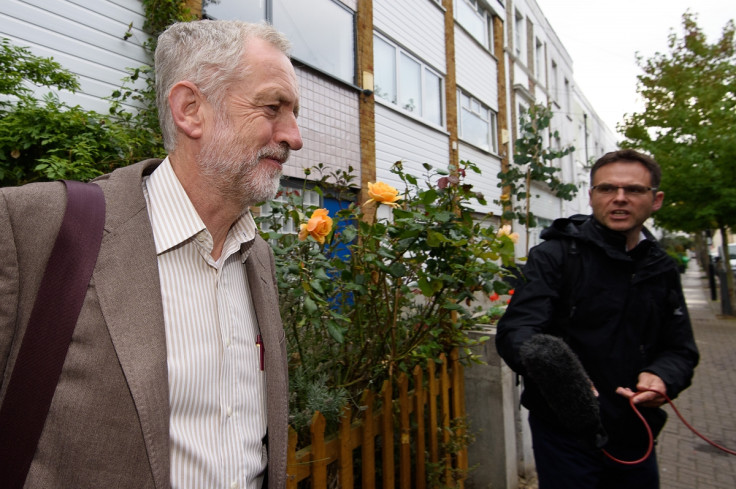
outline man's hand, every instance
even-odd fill
[[[658,407],[665,403],[667,399],[659,393],[666,393],[666,386],[662,379],[656,375],[649,372],[641,372],[638,378],[638,382],[636,387],[639,392],[633,392],[630,388],[618,387],[616,393],[628,399],[633,398],[634,404],[639,404],[645,407]],[[652,392],[646,389],[651,389],[658,392]]]

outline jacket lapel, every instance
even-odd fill
[[[270,248],[264,240],[257,236],[250,257],[245,261],[249,285],[259,327],[264,342],[265,354],[266,391],[268,420],[268,446],[269,456],[268,473],[269,487],[282,487],[285,481],[288,414],[288,384],[285,335],[280,316],[277,290],[274,277],[274,267]]]
[[[101,309],[122,369],[138,412],[150,464],[156,487],[169,488],[169,419],[168,380],[165,330],[156,255],[151,226],[141,186],[142,171],[152,171],[159,160],[148,161],[116,171],[108,178],[98,182],[105,192],[109,210],[101,249],[94,275]]]

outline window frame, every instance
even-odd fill
[[[470,93],[458,88],[457,92],[458,106],[458,138],[469,144],[488,152],[495,154],[499,154],[498,128],[498,113],[490,107],[471,95]],[[476,116],[480,120],[487,123],[488,127],[487,135],[488,137],[488,147],[480,146],[463,136],[464,129],[463,125],[464,111]],[[467,109],[464,105],[465,100],[468,100],[469,105]],[[483,113],[487,114],[486,119],[482,115]],[[474,110],[477,106],[480,110]]]
[[[492,51],[493,47],[493,12],[487,9],[476,0],[454,0],[454,16],[455,20],[469,35],[483,46],[487,50]],[[483,34],[484,39],[482,40],[477,37],[460,16],[461,8],[461,3],[465,4],[468,8],[467,12],[470,13],[472,11],[476,13],[482,22],[484,31]]]
[[[338,0],[323,0],[328,2],[350,14],[352,21],[351,29],[352,37],[351,55],[352,59],[352,65],[349,70],[345,67],[345,74],[341,73],[340,65],[336,71],[330,70],[326,66],[322,66],[306,60],[292,49],[292,58],[299,61],[299,63],[315,69],[340,81],[354,85],[356,81],[357,61],[357,12],[353,10],[342,2]],[[249,21],[265,21],[281,30],[274,20],[275,0],[264,0],[263,13],[263,18],[259,19],[242,19]],[[205,18],[214,18],[208,16],[205,7],[203,13]],[[301,1],[299,0],[285,0],[288,1]],[[243,1],[252,1],[250,0],[240,0]]]
[[[523,56],[525,44],[525,18],[519,10],[515,10],[514,25],[514,52],[518,59],[523,59]]]
[[[374,85],[374,95],[377,99],[389,104],[397,110],[409,115],[434,126],[444,128],[446,121],[446,112],[444,108],[444,94],[445,80],[444,75],[412,53],[378,32],[374,30],[374,45],[376,38],[394,49],[393,84],[395,100],[388,99],[382,94],[378,85]],[[402,101],[401,74],[402,57],[418,64],[420,72],[419,87],[421,91],[420,111],[409,110],[401,105]],[[433,75],[439,82],[439,96],[437,100],[439,121],[428,118],[426,114],[429,100],[428,93],[427,73]],[[376,62],[374,54],[374,70],[378,71],[379,66],[383,66]],[[374,80],[378,79],[374,72]]]
[[[272,215],[271,208],[271,202],[276,202],[283,203],[288,202],[287,197],[288,193],[298,192],[302,193],[301,197],[305,203],[303,207],[307,208],[313,206],[318,208],[322,207],[323,201],[323,197],[316,191],[308,188],[286,185],[282,182],[281,188],[274,198],[262,204],[259,208],[259,217],[267,217]],[[288,219],[287,223],[281,222],[281,227],[278,232],[282,234],[299,234],[299,223],[294,223],[294,219]],[[262,224],[260,229],[264,232],[270,232],[271,228]]]

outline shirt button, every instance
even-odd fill
[[[230,486],[231,489],[237,489],[238,485],[237,481],[233,481]]]
[[[232,339],[228,338],[226,340],[226,346],[229,347],[231,346],[231,340]]]
[[[230,417],[232,416],[232,410],[231,406],[228,406],[227,409],[227,416]]]

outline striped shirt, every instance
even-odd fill
[[[267,462],[264,440],[266,433],[265,380],[260,361],[259,331],[244,266],[256,233],[255,223],[249,212],[245,212],[230,229],[220,258],[216,262],[211,256],[213,240],[166,158],[143,184],[157,252],[165,324],[169,386],[171,479],[172,488],[236,488],[255,489],[261,487]]]

